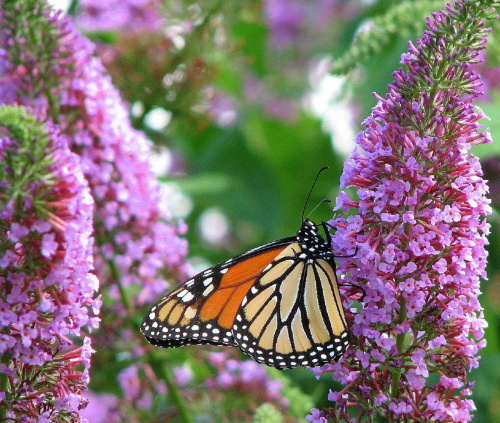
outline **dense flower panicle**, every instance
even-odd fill
[[[125,106],[98,59],[93,57],[94,45],[76,31],[68,18],[62,18],[39,0],[7,4],[0,12],[0,68],[6,72],[0,83],[0,103],[24,104],[35,110],[37,115],[55,121],[70,149],[78,155],[79,164],[95,204],[94,227],[96,241],[94,245],[95,271],[102,283],[104,296],[120,296],[118,285],[134,290],[133,300],[129,305],[118,301],[106,314],[112,316],[111,325],[123,324],[124,306],[136,307],[155,298],[167,288],[169,281],[188,272],[185,257],[188,243],[179,236],[186,230],[183,222],[174,225],[164,204],[160,203],[160,185],[150,168],[149,159],[151,148],[145,136],[131,127]],[[56,322],[49,333],[55,338],[78,333],[78,328],[87,323],[85,316],[64,308],[61,318],[76,320],[70,328]],[[41,229],[41,255],[51,264],[57,257],[61,243],[60,236]],[[46,217],[61,233],[83,237],[79,231],[87,231],[87,226],[66,223],[63,216],[52,213]],[[46,283],[54,290],[58,290],[63,277],[55,271],[47,276]],[[30,232],[24,233],[25,225],[15,226],[10,231],[19,238],[23,236],[31,237],[32,226],[26,226]],[[76,276],[85,263],[76,250],[71,256],[79,262],[79,267],[71,270]],[[121,336],[120,328],[107,329],[107,343],[114,342],[109,338]],[[42,298],[41,310],[53,313],[52,303]],[[71,213],[84,206],[70,203]],[[30,334],[23,334],[22,341],[29,344]],[[61,210],[63,203],[54,200],[53,206]],[[42,353],[32,356],[35,361],[43,357]],[[98,300],[93,305],[98,309]],[[127,346],[136,345],[136,340]],[[102,339],[99,334],[94,339]]]
[[[38,111],[58,119],[61,130],[69,136],[70,148],[80,155],[84,174],[87,179],[96,204],[95,228],[96,232],[96,270],[102,283],[113,285],[118,277],[125,286],[135,284],[143,290],[137,297],[138,305],[154,299],[167,288],[166,279],[174,275],[184,276],[188,271],[184,259],[187,248],[185,240],[179,237],[185,230],[185,225],[172,223],[165,205],[160,204],[160,185],[150,168],[149,160],[151,147],[144,135],[131,127],[126,108],[99,60],[93,56],[94,45],[76,31],[70,21],[33,2],[34,15],[41,20],[48,29],[39,25],[38,29],[54,33],[43,58],[37,56],[38,45],[29,45],[36,41],[20,29],[16,38],[17,22],[13,13],[6,10],[1,14],[3,31],[8,37],[3,39],[2,67],[10,71],[8,79],[12,86],[22,88],[14,93],[0,90],[0,100],[25,104],[37,107]],[[35,90],[41,68],[50,70],[45,79],[57,81],[49,90]],[[109,274],[108,260],[114,260],[119,274]],[[26,52],[20,53],[11,46],[16,44],[16,39],[18,44],[24,44]],[[21,76],[15,70],[22,66],[25,70]],[[25,56],[35,58],[26,63],[22,60]],[[59,115],[59,109],[65,112]]]
[[[357,253],[351,258],[339,260],[339,274],[345,275],[342,282],[362,287],[365,293],[362,310],[355,315],[351,327],[355,342],[346,359],[317,371],[329,371],[346,386],[341,392],[331,392],[329,399],[335,402],[336,418],[349,418],[349,410],[357,416],[378,414],[398,421],[404,414],[406,421],[469,421],[474,407],[473,401],[465,398],[472,386],[466,377],[466,372],[478,364],[477,352],[486,344],[483,338],[486,325],[478,298],[480,291],[480,278],[485,278],[487,234],[489,227],[484,218],[491,210],[479,160],[469,152],[470,146],[490,141],[490,136],[477,121],[484,115],[470,103],[480,92],[480,80],[469,64],[478,62],[478,53],[485,45],[484,13],[477,4],[458,1],[456,5],[434,14],[423,37],[401,57],[409,71],[397,70],[386,98],[381,97],[356,141],[358,146],[344,166],[337,208],[356,214],[337,218],[330,223],[337,228],[333,241],[333,251]],[[358,199],[353,199],[347,191],[348,187],[355,187]],[[347,293],[359,292],[355,286],[348,285]],[[428,377],[432,374],[438,377],[431,382]]]
[[[96,229],[99,242],[99,258],[95,265],[104,273],[108,265],[107,260],[114,259],[120,273],[120,281],[126,286],[133,284],[141,287],[142,293],[137,297],[138,305],[154,299],[167,288],[166,278],[176,274],[182,276],[187,273],[184,259],[187,249],[186,241],[178,236],[185,231],[184,225],[174,226],[164,205],[160,204],[160,185],[151,170],[149,160],[151,149],[143,134],[131,128],[126,110],[116,90],[97,59],[90,59],[90,52],[87,47],[88,56],[85,63],[81,63],[82,75],[74,80],[68,100],[86,119],[78,122],[83,128],[75,134],[75,149],[81,149],[82,164],[95,198],[97,208],[96,219]]]
[[[0,392],[2,399],[0,406],[9,409],[8,417],[18,421],[45,421],[66,418],[76,421],[78,409],[86,405],[82,393],[88,385],[91,349],[89,337],[84,339],[83,346],[75,349],[69,336],[81,336],[81,328],[90,331],[99,325],[100,298],[94,298],[99,285],[97,279],[91,272],[93,265],[92,250],[93,242],[92,233],[93,201],[86,181],[81,171],[79,157],[69,150],[67,140],[53,124],[39,122],[23,108],[5,106],[0,109],[0,123],[3,135],[0,141],[0,161],[11,164],[1,170],[0,208],[2,216],[0,258],[0,353],[3,357],[0,369],[0,378],[8,378],[7,391]]]
[[[160,185],[151,170],[149,162],[151,149],[144,135],[132,129],[125,106],[99,60],[93,57],[94,47],[88,40],[78,34],[67,19],[62,19],[43,8],[39,13],[39,20],[47,27],[33,25],[24,33],[18,26],[13,12],[8,10],[2,14],[1,19],[14,44],[23,44],[26,51],[37,50],[39,46],[34,38],[30,38],[32,33],[53,31],[56,42],[44,51],[44,55],[26,63],[10,45],[10,41],[5,41],[2,66],[8,70],[9,78],[23,88],[0,87],[0,100],[29,104],[41,115],[51,116],[57,120],[62,131],[68,138],[70,148],[80,156],[81,165],[96,205],[94,220],[96,243],[94,250],[96,273],[101,280],[104,296],[118,299],[102,314],[108,317],[106,323],[93,338],[94,344],[140,361],[146,350],[138,339],[139,332],[129,332],[131,311],[152,300],[165,291],[170,280],[184,277],[189,272],[185,260],[187,245],[185,240],[180,237],[186,229],[184,223],[174,224],[165,205],[161,204]],[[150,367],[142,364],[125,369],[117,378],[124,397],[109,401],[110,407],[105,413],[111,420],[136,416],[139,421],[147,411],[152,414],[152,400],[165,392],[164,382],[150,383],[158,380]],[[58,80],[48,90],[35,91],[35,76],[48,70],[51,74],[43,76],[50,81]],[[189,379],[185,373],[177,370],[174,381],[186,392],[191,388],[182,386]],[[25,70],[21,77],[14,72],[21,63]],[[90,408],[96,408],[95,395],[90,393]],[[116,410],[116,405],[130,414],[124,417]],[[46,239],[46,250],[50,254],[52,239]],[[165,414],[175,414],[171,407]]]

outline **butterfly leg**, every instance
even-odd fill
[[[323,221],[322,224],[325,231],[326,237],[328,239],[326,239],[329,244],[331,244],[332,240],[331,235],[328,229],[328,228],[336,230],[336,228],[328,223],[328,222]],[[359,247],[357,245],[355,248],[355,252],[351,254],[347,255],[340,255],[335,254],[333,255],[337,258],[347,258],[354,257],[357,253],[359,251]]]

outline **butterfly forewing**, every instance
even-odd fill
[[[289,238],[273,242],[235,257],[212,267],[198,274],[171,292],[150,309],[143,320],[141,327],[141,331],[152,344],[167,348],[172,347],[178,347],[189,344],[210,344],[236,346],[232,331],[232,327],[235,317],[243,299],[262,271],[294,238]]]

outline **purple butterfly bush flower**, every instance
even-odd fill
[[[120,283],[126,287],[132,285],[140,287],[142,292],[136,297],[136,303],[140,305],[151,301],[165,291],[173,275],[183,277],[188,273],[185,258],[188,243],[179,236],[187,229],[182,222],[176,226],[170,217],[168,210],[161,203],[160,185],[150,168],[151,147],[144,135],[131,127],[126,108],[99,61],[91,56],[93,48],[84,38],[74,33],[75,43],[75,65],[83,71],[74,79],[67,93],[67,105],[83,118],[76,123],[82,126],[73,132],[74,148],[80,151],[83,166],[96,202],[96,228],[98,243],[96,266],[99,273],[108,274],[103,283],[111,285],[111,294],[118,298],[116,276],[108,273],[109,260],[113,260],[119,272]]]
[[[37,119],[25,108],[3,105],[0,109],[0,161],[5,164],[1,170],[0,206],[2,221],[0,255],[0,352],[2,360],[0,367],[0,410],[9,410],[1,417],[19,421],[54,421],[59,420],[76,421],[79,409],[85,406],[86,401],[82,395],[89,381],[90,356],[93,352],[89,337],[84,337],[82,346],[76,347],[71,337],[82,337],[81,329],[91,331],[98,326],[101,300],[95,296],[99,283],[92,271],[92,222],[94,205],[87,182],[82,174],[79,157],[70,151],[66,137],[60,133],[55,125]]]
[[[0,103],[17,103],[29,105],[41,116],[54,119],[66,137],[70,147],[80,158],[82,171],[87,181],[95,203],[94,227],[96,242],[94,248],[95,271],[101,281],[103,296],[108,299],[104,313],[109,319],[94,336],[94,348],[104,345],[108,349],[114,349],[138,362],[146,349],[127,323],[128,314],[165,291],[171,281],[185,277],[190,271],[185,260],[187,244],[181,236],[187,228],[183,223],[174,223],[162,202],[161,188],[150,168],[151,147],[144,135],[132,128],[125,105],[99,60],[94,55],[94,45],[79,34],[68,20],[53,12],[39,0],[18,3],[17,10],[7,9],[0,13],[2,28],[0,39],[0,68],[7,75],[0,83]],[[151,410],[152,399],[166,394],[165,381],[159,380],[148,363],[140,363],[125,368],[118,376],[118,382],[123,392],[123,399],[110,400],[106,413],[111,420],[134,418]],[[262,376],[258,378],[259,386],[267,386],[266,395],[276,397],[279,390],[277,383]],[[43,255],[53,257],[55,239],[48,235],[43,241]],[[91,393],[87,416],[100,406],[98,397]],[[47,34],[47,44],[41,52],[33,34]],[[29,32],[15,20],[18,14],[23,14],[30,23]],[[130,414],[126,417],[120,413],[120,405],[127,405],[121,408]],[[22,228],[15,228],[16,236],[22,236]],[[23,45],[21,52],[12,46]],[[237,388],[247,386],[243,382]],[[27,342],[28,333],[23,339]]]
[[[93,247],[95,271],[101,282],[104,296],[118,301],[108,301],[106,315],[118,317],[110,320],[110,325],[117,325],[105,333],[120,336],[124,328],[121,316],[147,302],[151,301],[167,289],[170,281],[183,277],[190,271],[186,262],[187,243],[181,236],[186,230],[184,223],[174,223],[167,208],[162,202],[161,187],[150,167],[151,145],[144,135],[132,128],[125,105],[99,60],[94,55],[94,45],[76,31],[69,19],[60,16],[41,0],[31,0],[8,3],[0,12],[0,69],[4,75],[0,82],[0,104],[22,104],[30,107],[44,120],[53,120],[72,151],[78,155],[80,167],[95,204],[93,227],[96,241]],[[60,240],[50,232],[41,232],[40,253],[46,260],[54,260],[60,247]],[[71,224],[68,228],[58,215],[47,215],[52,226],[75,236],[85,229]],[[22,238],[31,235],[25,231],[25,225],[16,226],[15,221],[10,231],[12,237]],[[84,317],[77,315],[72,319],[72,310],[65,310],[63,315],[79,328],[84,322]],[[77,335],[76,328],[72,333],[56,321],[52,330],[62,336]],[[50,273],[45,282],[57,290],[61,280],[58,274]],[[46,312],[55,312],[54,305],[42,297],[40,301],[40,309]],[[27,332],[21,335],[21,342],[29,348],[31,334]],[[7,310],[1,317],[6,321],[13,318]],[[2,260],[9,262],[13,259],[9,250]],[[137,349],[139,341],[129,343]],[[106,337],[106,344],[113,341],[110,337]],[[33,355],[33,361],[39,360],[38,355]],[[72,204],[72,213],[77,211]]]
[[[182,222],[176,226],[161,201],[160,185],[150,168],[151,145],[142,133],[132,128],[126,107],[99,60],[94,55],[94,45],[76,31],[72,23],[38,1],[31,0],[33,11],[27,12],[32,19],[44,20],[44,26],[53,33],[53,41],[42,54],[27,42],[28,32],[15,35],[18,24],[13,16],[3,13],[3,49],[0,58],[0,67],[6,70],[8,84],[0,85],[0,103],[16,102],[29,105],[58,121],[61,129],[68,137],[71,149],[80,155],[84,174],[88,181],[96,206],[95,226],[96,234],[96,268],[103,284],[110,285],[116,297],[118,291],[113,288],[118,276],[125,287],[134,284],[143,290],[137,297],[137,303],[142,304],[154,299],[168,287],[166,280],[175,275],[183,276],[189,271],[184,260],[187,249],[186,241],[179,237],[187,229]],[[119,275],[109,273],[109,260],[115,261]],[[16,43],[26,45],[26,51],[19,52],[13,47]],[[46,86],[38,89],[41,79]]]
[[[316,408],[312,408],[314,409],[311,409],[311,414],[306,416],[306,421],[314,423],[327,423],[327,419],[324,415],[322,411]]]
[[[423,36],[402,55],[402,62],[408,69],[396,71],[385,98],[377,97],[379,101],[364,123],[365,128],[357,137],[357,147],[344,167],[337,207],[351,215],[334,219],[331,223],[337,230],[333,238],[333,252],[355,253],[352,258],[339,259],[338,273],[345,292],[352,298],[345,306],[353,307],[352,299],[361,300],[362,308],[355,312],[351,324],[353,347],[340,362],[320,368],[316,373],[328,372],[345,386],[340,392],[330,392],[329,399],[335,402],[333,408],[324,410],[324,415],[334,420],[363,421],[376,415],[391,421],[469,421],[475,408],[472,400],[467,398],[473,385],[467,378],[467,371],[478,366],[478,351],[485,346],[484,329],[487,325],[478,298],[480,294],[480,278],[485,278],[486,248],[489,226],[485,218],[491,211],[479,161],[469,150],[471,146],[490,141],[490,133],[477,121],[484,116],[471,102],[480,95],[481,81],[471,66],[479,60],[479,52],[485,48],[487,32],[484,19],[492,16],[491,2],[458,2],[433,15]],[[315,422],[321,417],[316,411],[311,415]],[[359,287],[365,292],[362,299]]]

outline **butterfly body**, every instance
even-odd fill
[[[160,300],[146,315],[140,329],[150,343],[167,348],[193,344],[212,344],[238,347],[256,361],[280,369],[301,366],[319,366],[340,358],[349,345],[349,334],[336,278],[334,256],[330,248],[330,237],[325,223],[326,240],[318,233],[318,226],[306,218],[296,236],[275,241],[229,259],[198,274]]]

